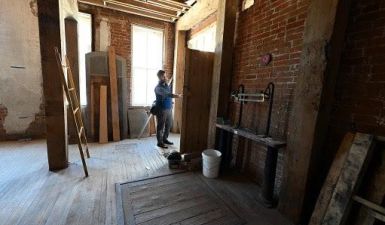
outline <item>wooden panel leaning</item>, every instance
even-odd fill
[[[120,136],[119,115],[119,110],[118,95],[117,78],[116,67],[116,63],[115,48],[111,46],[110,46],[108,50],[108,63],[109,69],[110,87],[111,109],[112,124],[113,134],[113,141],[118,141],[120,140]]]
[[[352,198],[355,193],[357,188],[360,184],[362,176],[366,171],[368,162],[370,158],[373,147],[374,139],[373,135],[358,133],[355,136],[349,133],[345,137],[338,151],[335,159],[330,169],[324,185],[319,196],[316,206],[309,225],[339,225],[343,224],[348,214],[352,202]]]
[[[81,108],[78,96],[77,97],[76,87],[74,82],[72,73],[68,59],[65,57],[66,64],[64,66],[63,64],[61,56],[57,47],[54,48],[55,52],[56,58],[60,73],[59,76],[68,102],[72,113],[74,123],[77,133],[78,146],[80,154],[84,172],[86,177],[88,177],[88,172],[86,163],[84,155],[87,155],[88,159],[90,157],[89,153],[87,140],[84,126],[82,117]],[[65,68],[67,68],[67,78],[68,82],[66,81],[65,72]]]

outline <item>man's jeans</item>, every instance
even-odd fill
[[[158,144],[163,144],[166,139],[167,141],[172,124],[172,110],[170,109],[165,109],[159,111],[156,116],[157,120],[157,138]]]

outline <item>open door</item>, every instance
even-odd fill
[[[212,77],[213,71],[214,53],[204,52],[188,49],[186,52],[186,57],[185,72],[183,94],[182,119],[182,124],[180,146],[181,153],[201,152],[207,148],[208,128],[211,97]]]

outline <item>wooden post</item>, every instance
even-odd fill
[[[59,0],[37,0],[39,24],[40,45],[42,64],[43,88],[45,103],[45,108],[47,137],[47,147],[49,170],[53,171],[68,167],[67,139],[66,122],[66,116],[64,104],[64,96],[59,74],[59,69],[56,60],[54,47],[58,47],[60,50],[61,42],[60,33]]]
[[[186,51],[187,44],[186,35],[186,31],[176,31],[175,35],[175,39],[174,70],[174,93],[183,93],[184,76]],[[182,125],[182,99],[175,99],[174,115],[174,119],[172,131],[176,133],[180,133]]]
[[[117,82],[116,63],[115,48],[112,46],[110,46],[108,52],[109,71],[110,85],[110,89],[111,109],[112,125],[113,137],[113,141],[119,141],[120,139],[120,135],[119,116],[119,112],[118,91]]]
[[[236,15],[238,7],[238,0],[224,0],[219,2],[217,14],[216,43],[212,85],[209,125],[208,147],[213,148],[215,144],[216,121],[218,116],[223,117],[227,117],[227,110],[230,92],[232,71],[232,62],[234,42]]]
[[[324,142],[329,122],[329,117],[333,100],[335,86],[339,65],[350,5],[350,0],[315,0],[310,3],[304,34],[304,40],[300,66],[300,74],[298,75],[295,93],[291,115],[289,120],[287,152],[279,207],[280,211],[295,223],[307,223],[317,198],[308,194],[319,191],[318,183],[313,181],[319,179],[320,162],[323,155],[322,146]]]

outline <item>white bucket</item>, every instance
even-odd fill
[[[212,149],[208,149],[202,152],[203,168],[203,175],[208,178],[214,178],[218,177],[221,160],[221,155],[222,155],[220,151]]]

